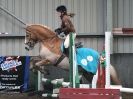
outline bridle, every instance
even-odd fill
[[[33,38],[32,37],[30,33],[26,33],[25,41],[25,45],[28,45],[24,48],[27,50],[28,50],[28,51],[33,49],[35,44],[38,43],[36,42],[38,41]],[[26,37],[27,39],[27,35],[29,39],[28,38],[28,43],[27,41]]]

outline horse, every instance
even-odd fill
[[[40,43],[39,54],[40,52],[41,60],[35,63],[35,64],[37,67],[42,66],[44,66],[51,63],[52,64],[56,66],[65,70],[69,70],[69,58],[65,55],[63,53],[61,49],[61,45],[63,44],[63,40],[60,38],[58,36],[53,30],[48,27],[43,25],[35,24],[31,24],[33,25],[29,25],[25,28],[26,30],[25,45],[27,46],[26,49],[28,50],[32,50],[37,43]],[[89,72],[82,68],[81,70],[83,75],[89,82],[90,84],[92,81],[92,79],[95,74],[94,72]],[[119,80],[117,76],[117,74],[113,66],[111,66],[111,75],[113,79],[113,80],[116,84],[120,84]],[[99,61],[98,56],[99,55],[96,55],[97,61]],[[91,51],[93,51],[97,54],[98,53],[94,50]],[[97,70],[97,67],[96,68]]]

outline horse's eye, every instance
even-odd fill
[[[26,34],[26,37],[29,37],[29,34]]]

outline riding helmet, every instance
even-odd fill
[[[63,5],[61,5],[57,7],[56,10],[58,12],[67,12],[67,8]]]

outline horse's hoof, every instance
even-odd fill
[[[39,67],[41,65],[38,63],[34,63],[36,64],[34,65]]]
[[[42,74],[46,75],[50,75],[50,74],[49,70],[39,70]]]

